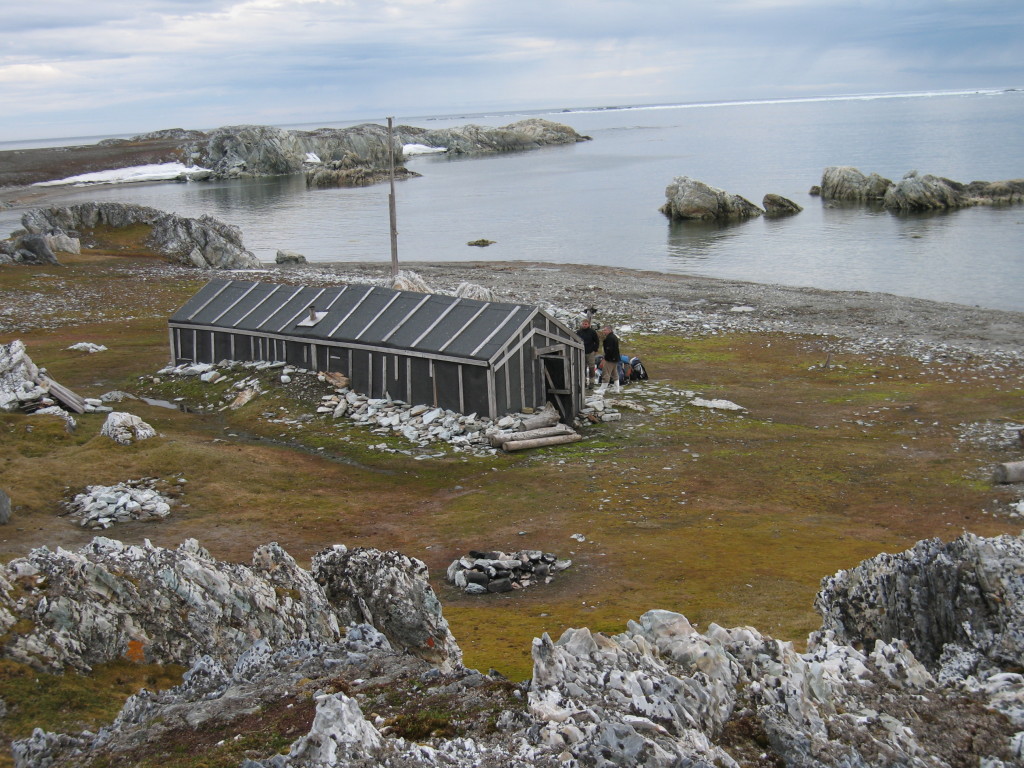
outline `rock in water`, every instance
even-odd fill
[[[884,205],[887,209],[901,211],[916,211],[953,209],[972,205],[965,186],[957,182],[927,174],[919,176],[916,171],[910,171],[898,182],[887,190],[884,197]]]
[[[667,201],[659,210],[674,220],[719,220],[742,219],[760,216],[764,213],[762,209],[739,195],[731,195],[725,191],[686,176],[679,176],[667,187],[665,193]]]
[[[851,166],[825,167],[820,188],[821,197],[825,200],[856,201],[882,201],[893,182],[875,173],[867,176],[858,169]]]
[[[792,215],[800,212],[804,209],[794,202],[780,195],[769,193],[764,196],[762,203],[766,217],[778,217]]]

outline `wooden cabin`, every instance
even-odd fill
[[[325,287],[312,287],[234,280],[214,280],[202,288],[168,320],[172,362],[279,361],[304,369],[345,374],[353,389],[369,396],[437,406],[465,414],[475,413],[492,418],[553,403],[567,422],[583,408],[585,361],[582,343],[571,329],[537,307],[404,291],[359,284]]]

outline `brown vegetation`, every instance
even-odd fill
[[[779,333],[738,333],[692,337],[642,335],[627,340],[652,373],[651,381],[627,388],[621,397],[649,410],[625,410],[623,421],[591,427],[582,442],[520,454],[475,458],[456,453],[426,461],[371,449],[381,441],[403,448],[401,438],[376,436],[357,426],[313,418],[296,425],[271,420],[314,413],[321,385],[285,388],[267,379],[268,391],[238,411],[188,412],[133,401],[123,406],[155,426],[161,437],[126,448],[98,435],[103,415],[83,415],[73,434],[57,419],[0,413],[0,483],[15,504],[12,523],[1,531],[0,555],[8,561],[39,545],[79,547],[92,537],[61,516],[61,499],[88,484],[109,484],[143,476],[187,478],[184,502],[164,521],[121,525],[107,533],[118,539],[172,547],[193,536],[219,558],[246,562],[255,546],[276,540],[302,562],[333,542],[395,550],[425,560],[468,667],[495,668],[516,680],[530,676],[530,639],[578,625],[613,633],[650,608],[684,612],[695,624],[752,625],[776,637],[799,642],[820,623],[811,606],[821,577],[883,551],[901,551],[923,537],[1019,532],[1020,524],[1006,514],[1017,493],[989,482],[991,465],[1017,457],[1009,445],[966,439],[967,425],[996,425],[1021,416],[1022,370],[993,372],[981,358],[941,370],[897,354],[847,354],[825,337]],[[161,400],[200,404],[214,392],[195,380],[152,382],[149,377],[167,361],[166,318],[205,278],[196,272],[154,266],[151,259],[122,256],[101,241],[106,250],[63,260],[68,266],[0,268],[0,304],[18,312],[0,316],[2,343],[21,337],[34,361],[85,397],[119,389]],[[575,562],[551,584],[502,595],[469,597],[442,582],[448,562],[471,549],[544,549]],[[720,412],[683,405],[681,389],[740,403],[746,412]],[[31,310],[73,292],[76,299],[40,322]],[[76,713],[50,727],[94,727],[111,714],[89,718]],[[105,344],[109,351],[93,355],[66,350],[78,340]],[[21,703],[9,693],[13,672],[0,679],[0,695],[16,713]]]

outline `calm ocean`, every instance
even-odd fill
[[[603,265],[838,290],[876,291],[995,308],[1024,311],[1024,207],[976,208],[931,215],[898,215],[856,207],[832,207],[807,194],[828,165],[851,165],[895,179],[912,169],[961,181],[1024,178],[1024,91],[986,91],[966,93],[908,94],[754,102],[676,105],[398,119],[399,123],[432,127],[466,124],[503,125],[528,116],[540,116],[570,125],[593,141],[517,154],[468,158],[413,156],[406,165],[423,176],[397,185],[399,260],[414,269],[414,261],[516,260]],[[387,184],[358,189],[307,190],[301,177],[226,182],[97,187],[76,191],[71,200],[116,200],[143,204],[193,217],[208,214],[242,228],[246,245],[261,259],[272,262],[278,249],[296,250],[312,261],[390,261]],[[676,175],[687,175],[759,203],[766,192],[780,193],[806,208],[800,215],[780,220],[758,219],[733,225],[671,224],[659,211],[666,187]],[[0,211],[0,233],[17,227],[17,211]],[[465,245],[479,237],[497,241],[486,250]]]

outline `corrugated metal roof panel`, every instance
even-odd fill
[[[321,288],[289,286],[256,282],[214,280],[205,286],[170,318],[173,324],[215,326],[247,331],[286,335],[416,351],[473,359],[489,359],[537,309],[524,305],[498,303],[356,285]],[[306,318],[311,305],[325,316],[314,325],[298,325]]]

